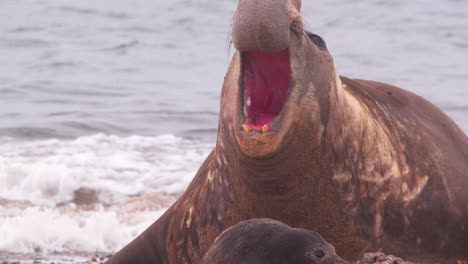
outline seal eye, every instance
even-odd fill
[[[322,250],[317,250],[314,252],[314,256],[319,259],[322,259],[325,255],[324,251]]]
[[[325,41],[319,36],[315,34],[308,32],[307,33],[307,34],[310,40],[317,46],[322,49],[327,49]]]

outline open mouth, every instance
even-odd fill
[[[244,130],[250,130],[266,132],[269,131],[272,123],[278,117],[286,102],[288,96],[290,84],[290,68],[289,49],[277,52],[271,52],[257,51],[245,52],[243,57],[244,63],[243,72],[244,80],[244,109],[245,119]]]

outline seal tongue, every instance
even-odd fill
[[[279,52],[265,52],[261,51],[245,52],[244,59],[244,106],[246,117],[246,123],[256,131],[260,131],[264,125],[270,125],[279,114],[285,104],[288,93],[290,82],[290,63],[288,50],[284,50]]]

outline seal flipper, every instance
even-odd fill
[[[168,225],[172,212],[172,208],[170,208],[154,223],[134,240],[106,262],[106,264],[140,264],[153,263],[162,264],[169,263],[167,251],[166,241]]]

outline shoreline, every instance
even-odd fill
[[[113,255],[109,253],[54,253],[50,254],[32,253],[27,253],[25,254],[0,251],[0,264],[91,264],[104,263]]]

